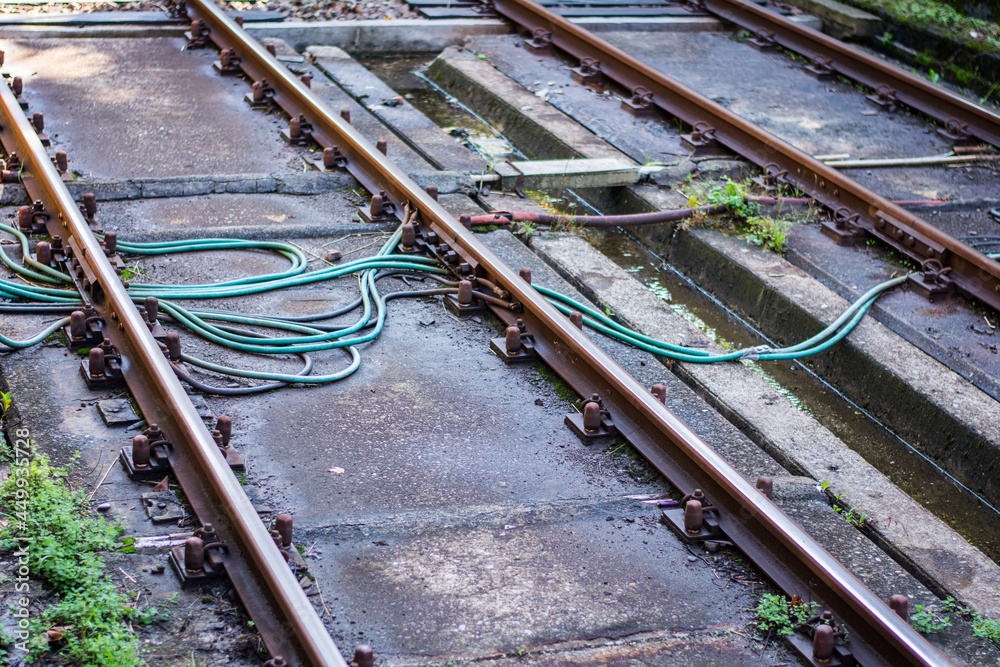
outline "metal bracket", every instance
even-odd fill
[[[836,72],[832,65],[832,59],[821,55],[816,55],[813,59],[811,64],[803,68],[803,71],[820,81],[828,81],[836,78]]]
[[[866,99],[873,104],[890,112],[896,111],[902,104],[898,98],[894,89],[885,84],[880,84],[875,90],[874,94],[866,95]]]
[[[774,38],[774,33],[762,28],[756,31],[755,36],[747,40],[747,43],[753,48],[761,52],[771,52],[775,51],[777,45]]]
[[[552,32],[541,28],[535,29],[531,39],[524,42],[524,48],[533,54],[540,55],[550,55],[554,53],[554,47],[552,43]]]
[[[657,113],[657,109],[653,101],[653,93],[642,86],[638,86],[633,89],[631,93],[631,98],[622,100],[621,108],[630,114],[635,117],[654,117]]]
[[[821,232],[833,240],[837,245],[846,246],[857,245],[865,242],[867,238],[867,231],[859,225],[860,215],[852,212],[847,207],[839,207],[834,211],[832,220],[824,221],[821,226]]]

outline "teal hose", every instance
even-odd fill
[[[41,342],[64,327],[68,324],[71,318],[67,317],[59,320],[51,324],[41,332],[26,340],[21,341],[15,340],[0,334],[0,344],[10,348],[25,348],[33,346]]]
[[[433,258],[393,254],[401,236],[400,227],[373,256],[309,272],[305,252],[293,245],[280,242],[214,238],[148,243],[117,242],[117,248],[122,253],[148,256],[198,251],[235,250],[272,252],[288,260],[290,266],[280,271],[208,284],[188,285],[162,285],[132,282],[128,290],[133,301],[140,305],[149,296],[157,297],[160,309],[199,338],[240,352],[270,355],[302,354],[323,350],[344,349],[351,359],[346,367],[336,372],[312,376],[310,363],[297,374],[244,370],[217,364],[183,354],[183,362],[219,374],[269,382],[313,384],[338,381],[356,372],[362,361],[356,346],[378,339],[386,322],[386,300],[376,287],[377,272],[391,270],[447,275]],[[579,310],[587,327],[616,340],[662,357],[690,363],[714,363],[747,359],[772,360],[797,359],[822,352],[837,344],[857,326],[877,298],[907,279],[901,276],[874,286],[820,332],[799,344],[775,349],[764,346],[721,353],[667,343],[629,329],[598,309],[541,286],[533,287],[564,315]],[[335,314],[345,314],[360,305],[361,311],[354,323],[320,327],[272,316],[190,309],[177,302],[247,296],[335,279],[357,273],[361,302]],[[74,305],[80,303],[79,295],[73,290],[47,286],[72,282],[68,275],[39,263],[29,256],[27,237],[16,228],[0,224],[0,229],[14,236],[21,246],[25,267],[16,263],[0,248],[0,260],[27,284],[0,279],[0,297],[44,303]],[[15,341],[0,334],[0,343],[15,349],[37,344],[69,322],[65,317],[26,341]],[[244,325],[271,332],[266,334],[225,325]]]

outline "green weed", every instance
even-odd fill
[[[145,277],[148,275],[146,269],[140,266],[137,261],[121,270],[121,279],[124,281],[129,282],[138,277]]]
[[[950,618],[947,614],[942,613],[929,606],[923,605],[916,605],[915,610],[910,616],[910,622],[912,627],[920,633],[925,634],[938,633],[952,625]]]
[[[147,611],[138,617],[129,600],[122,596],[105,572],[101,553],[115,548],[123,529],[91,515],[85,494],[70,490],[67,484],[67,468],[54,468],[43,455],[30,462],[24,473],[14,474],[0,486],[0,509],[17,519],[0,531],[0,550],[10,551],[20,546],[17,535],[30,535],[29,561],[32,577],[46,584],[59,600],[42,610],[30,623],[29,660],[111,667],[134,667],[143,663],[130,621],[145,622]]]
[[[805,602],[797,598],[790,600],[782,595],[764,594],[754,612],[754,624],[759,631],[768,633],[773,632],[780,636],[789,636],[793,634],[796,628],[818,613],[820,606],[815,602]]]
[[[790,223],[775,219],[769,216],[763,217],[754,216],[747,219],[745,223],[747,230],[744,235],[745,239],[757,245],[762,246],[780,254],[784,249],[787,238],[787,231],[792,227]]]

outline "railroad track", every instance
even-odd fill
[[[837,242],[846,245],[860,243],[873,236],[902,254],[915,260],[923,269],[911,279],[913,287],[929,297],[957,288],[996,309],[1000,309],[1000,264],[846,176],[747,121],[667,75],[639,61],[595,35],[527,0],[500,0],[492,4],[500,15],[510,19],[532,36],[532,49],[554,47],[579,60],[592,75],[606,77],[642,99],[643,105],[656,107],[692,127],[691,146],[704,147],[721,145],[762,168],[772,183],[787,182],[826,207],[834,214],[824,230]],[[706,7],[739,25],[757,29],[760,39],[784,45],[803,53],[830,59],[822,65],[866,84],[890,87],[886,104],[908,104],[932,117],[957,123],[965,133],[996,143],[997,115],[865,55],[809,29],[798,26],[768,11],[739,0],[732,2],[706,3]]]
[[[390,160],[231,19],[205,0],[174,6],[175,16],[190,18],[192,42],[212,43],[255,84],[254,88],[294,119],[309,123],[311,137],[374,196],[371,212],[395,216],[406,230],[402,245],[417,245],[451,269],[455,276],[506,292],[507,307],[493,306],[494,313],[509,327],[522,320],[539,356],[582,396],[598,394],[620,433],[684,494],[702,489],[718,511],[718,527],[788,594],[809,590],[850,630],[849,655],[862,664],[944,664],[942,656],[761,493],[547,301]],[[203,524],[214,524],[221,546],[213,548],[274,658],[293,664],[346,664],[227,465],[110,262],[107,241],[100,242],[66,188],[12,92],[0,85],[3,125],[0,137],[9,156],[14,151],[24,163],[19,176],[32,199],[42,203],[31,215],[43,222],[50,236],[62,236],[76,270],[74,287],[105,324],[104,331],[120,355],[123,374],[146,419],[159,425],[175,449],[168,461]],[[539,7],[520,0],[498,0],[495,8],[545,41],[577,57],[596,59],[601,72],[630,89],[642,86],[653,93],[652,102],[692,125],[706,121],[713,130],[701,139],[714,139],[764,167],[776,165],[781,177],[832,209],[851,208],[837,229],[854,235],[860,227],[907,253],[950,267],[958,287],[994,305],[1000,267],[979,253],[938,233],[929,225],[796,150],[751,127],[726,111]],[[977,137],[988,130],[968,124]]]

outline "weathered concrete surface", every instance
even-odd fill
[[[878,35],[881,29],[881,20],[876,16],[855,7],[833,0],[791,0],[791,4],[799,7],[822,21],[823,31],[840,39],[855,37],[865,37]]]
[[[870,528],[891,550],[894,555],[928,581],[987,614],[995,616],[1000,612],[1000,568],[928,511],[899,490],[879,472],[808,415],[796,409],[786,398],[774,395],[765,381],[748,369],[735,363],[708,365],[675,363],[676,372],[710,400],[788,469],[807,474],[818,482],[827,480],[833,493],[842,494],[845,505],[862,510],[878,522]],[[632,277],[573,234],[537,234],[532,239],[533,248],[598,302],[607,305],[621,320],[640,331],[666,341],[709,342],[709,349],[721,352],[721,348]],[[835,315],[844,309],[830,306],[827,299],[827,310]],[[813,299],[817,312],[825,301]]]
[[[925,352],[943,363],[995,399],[1000,400],[1000,359],[994,339],[995,333],[983,317],[994,323],[994,317],[971,305],[961,296],[955,296],[932,303],[911,291],[893,293],[875,303],[871,312],[875,317]],[[878,281],[902,269],[897,261],[878,247],[850,248],[833,245],[815,225],[796,225],[789,233],[785,259],[816,277],[844,298],[853,301]]]
[[[278,136],[277,118],[252,112],[242,99],[248,88],[244,81],[215,75],[210,64],[218,57],[214,50],[184,50],[184,40],[171,38],[140,38],[128,40],[42,40],[3,42],[0,46],[6,53],[5,70],[23,77],[30,112],[45,112],[45,130],[53,140],[53,148],[68,151],[70,169],[90,178],[107,179],[174,176],[187,173],[292,172],[301,170],[299,161]]]
[[[809,154],[849,153],[853,158],[873,157],[903,157],[945,154],[951,146],[921,117],[906,112],[886,113],[875,109],[855,86],[841,81],[817,81],[801,70],[801,64],[780,53],[760,53],[730,35],[708,34],[655,34],[641,41],[626,33],[609,33],[603,38],[636,58],[661,71]],[[995,197],[996,174],[992,169],[909,168],[855,169],[845,172],[858,182],[888,198],[906,200],[949,198],[972,199]]]
[[[830,500],[814,479],[787,475],[773,458],[710,406],[711,402],[696,393],[676,375],[645,353],[610,340],[587,330],[589,335],[603,347],[623,368],[644,385],[663,383],[667,388],[666,405],[704,440],[709,443],[745,477],[752,480],[761,475],[774,476],[774,498],[779,507],[806,528],[807,532],[884,600],[897,592],[910,596],[911,604],[920,604],[930,593],[885,552],[831,509]],[[532,283],[554,289],[577,299],[587,300],[540,258],[529,252],[513,237],[502,231],[484,235],[487,244],[511,267],[528,266],[532,271]],[[968,628],[954,628],[955,634],[947,636],[937,635],[931,637],[934,644],[945,650],[951,660],[968,661],[974,664],[993,664],[999,655],[991,643],[975,640],[969,643],[959,638],[971,636]]]
[[[635,162],[625,154],[504,74],[469,49],[448,48],[428,67],[427,76],[449,94],[474,110],[509,139],[530,159],[612,158]],[[637,211],[656,210],[655,204],[645,200],[634,187],[609,189],[582,189],[575,193],[598,208],[613,211]]]
[[[428,67],[427,76],[438,85],[489,121],[532,159],[567,159],[575,157],[629,159],[625,155],[599,137],[516,83],[485,60],[480,59],[474,51],[467,49],[448,48]],[[539,153],[539,145],[543,146],[544,154]]]
[[[467,172],[481,172],[487,167],[482,158],[469,150],[414,107],[410,103],[342,49],[328,46],[314,46],[306,50],[306,54],[324,73],[338,84],[382,122],[402,138],[436,168]]]
[[[847,394],[974,491],[996,506],[1000,499],[1000,404],[968,381],[871,318],[865,318],[845,342],[809,360],[822,374],[836,381]],[[670,258],[699,281],[763,323],[769,331],[781,331],[783,340],[804,338],[822,329],[846,309],[850,303],[786,260],[742,241],[706,230],[680,231]],[[869,279],[875,284],[888,277],[878,276]]]
[[[347,172],[326,172],[310,171],[284,174],[224,174],[114,180],[75,180],[67,183],[67,188],[75,199],[82,200],[84,193],[94,193],[99,201],[184,197],[212,194],[266,194],[315,195],[358,186],[357,181]],[[452,194],[471,189],[469,173],[428,170],[421,172],[410,172],[409,176],[422,187],[436,186],[440,194]],[[19,205],[30,202],[23,187],[17,184],[1,184],[0,189],[0,205]]]

